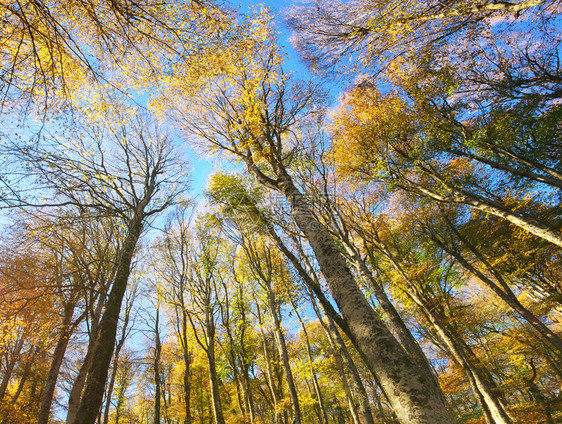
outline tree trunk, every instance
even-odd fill
[[[354,423],[359,422],[358,415],[350,386],[349,385],[343,361],[345,358],[345,363],[348,369],[351,373],[353,383],[358,398],[361,415],[365,424],[374,424],[372,412],[369,402],[368,396],[356,366],[351,357],[343,340],[332,319],[323,310],[327,323],[325,323],[317,306],[314,300],[312,300],[313,308],[326,334],[334,352],[334,357],[345,391]]]
[[[435,383],[431,370],[412,362],[408,354],[396,340],[373,309],[369,305],[364,295],[358,286],[341,253],[326,227],[318,221],[304,197],[296,187],[287,173],[279,179],[279,187],[289,201],[293,217],[310,244],[335,300],[369,366],[375,371],[401,423],[418,424],[454,423],[453,418],[446,406],[440,389]]]
[[[135,217],[128,226],[128,233],[124,241],[117,263],[117,269],[115,279],[108,297],[105,307],[92,348],[91,356],[96,359],[89,364],[86,381],[76,414],[69,424],[94,424],[103,400],[103,395],[109,367],[113,353],[116,340],[116,334],[122,302],[127,285],[134,251],[141,233],[143,225],[141,216],[135,213]]]
[[[156,309],[155,326],[154,330],[155,332],[155,350],[153,363],[154,381],[155,386],[154,403],[154,424],[160,424],[161,400],[162,395],[161,384],[161,378],[159,369],[161,349],[162,348],[161,343],[159,329],[159,304]]]
[[[352,259],[360,274],[369,284],[381,308],[384,312],[390,323],[392,328],[396,333],[402,345],[412,358],[415,361],[421,366],[431,368],[425,354],[407,327],[394,306],[388,297],[382,285],[375,279],[365,263],[358,253],[354,250]],[[436,386],[439,384],[437,378],[432,371]]]
[[[187,314],[185,310],[185,305],[182,292],[179,299],[180,303],[179,307],[176,307],[176,315],[178,336],[182,350],[182,356],[185,368],[183,379],[184,400],[185,406],[185,415],[184,424],[192,424],[191,403],[191,373],[190,368],[193,360],[191,354],[188,343],[187,320],[188,322]],[[179,290],[183,290],[183,287]]]
[[[0,402],[4,398],[15,366],[19,358],[19,355],[23,347],[25,339],[23,335],[19,339],[12,353],[11,358],[6,364],[6,369],[3,376],[2,380],[0,383]]]
[[[67,415],[66,420],[67,424],[73,421],[76,415],[80,402],[86,380],[89,367],[92,360],[92,348],[98,328],[107,294],[107,289],[102,293],[100,292],[98,296],[95,296],[92,303],[97,302],[96,306],[91,311],[88,346],[86,352],[82,365],[80,367],[77,377],[73,383],[69,394]]]
[[[522,317],[546,339],[551,344],[555,347],[559,358],[562,357],[562,339],[550,329],[531,312],[521,304],[501,275],[491,264],[474,249],[471,249],[477,257],[488,269],[498,282],[499,285],[474,266],[458,251],[448,246],[434,235],[430,235],[431,239],[446,252],[453,257],[467,270],[478,278],[484,283],[506,303]],[[461,238],[462,242],[469,244],[467,240]],[[456,230],[457,237],[462,236]]]
[[[264,283],[268,301],[268,306],[273,319],[275,339],[281,361],[282,367],[290,398],[293,417],[293,424],[301,424],[301,417],[300,406],[296,387],[290,365],[289,357],[283,332],[277,309],[275,298],[271,285],[271,282],[264,278]]]
[[[492,391],[492,388],[495,384],[491,375],[484,376],[485,370],[481,367],[477,367],[478,360],[474,354],[461,338],[455,335],[444,323],[445,320],[439,316],[437,311],[418,290],[416,286],[409,278],[396,258],[390,251],[386,245],[379,243],[379,247],[384,253],[405,283],[408,294],[421,309],[428,320],[433,327],[447,346],[448,350],[465,371],[469,382],[475,391],[475,395],[483,410],[485,416],[488,420],[492,420],[497,424],[509,424],[512,422],[498,398]]]
[[[124,318],[123,323],[122,329],[119,341],[117,343],[114,354],[113,364],[112,371],[109,384],[107,390],[107,395],[106,404],[104,410],[104,415],[103,424],[109,424],[109,415],[111,402],[114,386],[119,364],[119,359],[120,353],[126,339],[129,320],[130,318],[130,310],[132,306],[132,299],[131,301],[126,309],[126,313]]]
[[[23,390],[25,384],[29,378],[32,366],[36,360],[36,356],[40,349],[39,347],[35,347],[28,355],[23,371],[19,381],[18,386],[15,392],[12,396],[8,406],[2,418],[1,424],[7,424],[10,417],[10,411],[16,403]],[[28,403],[29,406],[33,401],[33,396],[31,396],[31,399]]]
[[[305,340],[306,347],[309,365],[309,369],[312,377],[315,393],[320,411],[320,417],[319,417],[321,424],[328,424],[328,419],[324,402],[323,398],[318,381],[313,359],[312,354],[308,332],[305,324],[293,300],[290,298],[290,303],[301,326]]]
[[[207,343],[207,350],[209,381],[210,382],[212,410],[215,424],[225,424],[225,421],[222,408],[222,404],[220,399],[219,384],[219,380],[216,368],[215,343],[215,326],[211,311],[209,311],[210,306],[207,306],[206,321]]]
[[[245,338],[245,331],[248,326],[246,315],[245,304],[240,301],[240,319],[243,324],[241,329],[240,340],[240,357],[242,369],[242,381],[244,401],[247,411],[248,411],[250,424],[254,423],[255,417],[254,404],[251,387],[251,382],[249,374],[250,363],[246,349]],[[243,288],[240,284],[238,290],[240,299],[244,297]]]
[[[447,195],[441,194],[433,189],[424,187],[418,184],[413,183],[412,188],[415,191],[440,202],[463,204],[470,206],[485,213],[488,213],[506,220],[514,225],[523,229],[534,235],[558,246],[562,248],[562,234],[549,226],[530,217],[525,215],[519,214],[513,211],[497,202],[473,193],[450,186],[434,173],[426,172],[444,183],[451,192]]]
[[[61,365],[64,359],[66,350],[71,334],[71,322],[75,307],[75,302],[70,302],[65,305],[63,315],[63,320],[59,338],[53,354],[52,360],[42,397],[41,403],[38,415],[37,424],[47,424],[50,414],[51,406]]]
[[[279,401],[275,384],[272,367],[272,362],[267,345],[267,340],[264,333],[263,328],[263,324],[260,309],[258,304],[257,306],[258,322],[263,345],[265,361],[266,361],[267,379],[270,390],[272,397],[274,412],[274,416],[276,424],[280,422],[278,409]]]
[[[513,422],[506,412],[504,407],[493,391],[497,388],[495,383],[492,377],[483,366],[479,364],[479,360],[466,343],[445,324],[443,317],[439,317],[435,307],[429,306],[422,296],[414,295],[411,297],[420,307],[447,347],[454,360],[464,369],[468,379],[486,416],[487,414],[491,419],[490,424],[510,424]]]

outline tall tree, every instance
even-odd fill
[[[138,116],[130,122],[118,124],[109,119],[105,121],[106,129],[92,127],[82,132],[72,141],[53,140],[52,149],[39,145],[28,147],[14,146],[13,153],[32,169],[36,178],[52,190],[51,195],[55,203],[92,211],[116,219],[124,228],[123,240],[114,260],[115,273],[111,289],[106,300],[95,338],[89,348],[90,356],[97,358],[88,365],[85,383],[76,409],[69,411],[68,422],[95,422],[101,404],[108,370],[113,352],[121,303],[126,289],[136,245],[148,220],[168,207],[185,187],[177,187],[183,177],[180,163],[173,157],[168,138],[158,132],[154,123],[150,123],[147,117]]]
[[[184,126],[189,133],[206,143],[207,148],[228,152],[244,162],[248,170],[261,184],[283,195],[288,202],[294,219],[310,244],[338,307],[347,321],[357,346],[377,374],[401,421],[406,422],[453,422],[429,368],[412,363],[403,349],[368,303],[358,286],[344,258],[326,227],[316,218],[306,197],[297,187],[289,172],[290,164],[305,141],[298,136],[297,131],[304,131],[304,125],[307,121],[313,124],[320,111],[314,100],[314,90],[306,87],[290,87],[287,77],[280,72],[279,57],[266,46],[255,52],[264,58],[252,57],[244,71],[223,82],[217,82],[216,90],[203,91],[197,99],[197,108],[205,108],[205,113],[194,113],[196,108],[190,109],[191,115],[184,114]]]

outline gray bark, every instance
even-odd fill
[[[301,419],[300,405],[299,401],[297,391],[289,361],[289,357],[283,332],[277,310],[277,308],[272,288],[269,282],[265,282],[268,305],[273,321],[275,339],[279,355],[281,359],[281,363],[290,398],[293,417],[293,424],[301,424]]]
[[[325,226],[316,219],[308,203],[286,173],[278,181],[278,187],[289,201],[294,219],[309,241],[335,300],[369,366],[375,371],[401,423],[421,424],[454,423],[453,418],[444,403],[440,388],[435,383],[431,371],[412,362],[409,356],[392,335],[375,311],[371,308],[357,284],[342,255]]]

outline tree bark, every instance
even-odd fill
[[[274,332],[275,339],[281,361],[283,372],[289,395],[293,417],[293,424],[301,424],[301,418],[300,405],[296,387],[290,365],[286,343],[278,313],[275,299],[271,284],[272,283],[265,278],[264,281],[265,289],[268,301],[268,307],[273,320]]]
[[[108,297],[104,312],[100,321],[96,337],[92,346],[92,357],[96,359],[89,364],[86,382],[84,388],[75,417],[68,424],[94,424],[98,414],[102,401],[109,367],[115,346],[117,326],[122,302],[127,285],[134,251],[143,228],[143,216],[137,212],[129,224],[127,235],[125,239],[118,259],[115,279]]]
[[[359,372],[343,340],[332,319],[323,311],[325,317],[327,322],[325,323],[319,310],[314,300],[312,300],[313,307],[322,326],[334,351],[334,357],[342,379],[342,383],[346,394],[354,422],[359,421],[354,400],[347,378],[343,361],[344,359],[347,369],[350,371],[353,384],[359,400],[359,407],[364,424],[374,424],[372,412],[370,405],[368,396]]]
[[[51,406],[61,365],[64,359],[66,350],[71,334],[71,324],[75,306],[75,302],[70,302],[65,305],[63,315],[63,320],[58,341],[54,351],[51,364],[43,393],[37,420],[37,424],[47,424],[50,414]]]
[[[216,367],[215,344],[215,328],[214,319],[210,310],[210,306],[208,305],[206,315],[207,349],[208,367],[209,379],[211,392],[211,396],[213,415],[215,424],[225,424],[225,423],[219,389],[219,380]]]
[[[370,306],[357,284],[342,255],[326,227],[316,219],[308,203],[300,191],[295,186],[288,174],[284,173],[278,180],[278,187],[286,197],[291,207],[291,212],[298,226],[305,235],[313,250],[335,300],[369,366],[375,371],[401,423],[420,424],[454,423],[454,421],[444,402],[440,388],[435,384],[433,376],[430,370],[412,362],[409,356],[388,330],[380,318]]]

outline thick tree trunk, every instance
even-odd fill
[[[372,274],[363,260],[357,252],[353,252],[352,259],[360,274],[369,284],[381,308],[384,312],[392,328],[396,333],[402,345],[412,358],[415,361],[421,366],[431,369],[428,361],[423,351],[407,327],[394,306],[388,297],[384,289],[380,283],[376,281]],[[438,384],[437,377],[432,373],[434,377],[436,386]]]
[[[125,239],[118,259],[115,279],[108,297],[105,307],[92,348],[91,356],[95,359],[89,365],[84,389],[77,410],[76,415],[68,424],[94,424],[103,400],[103,395],[109,367],[114,350],[118,323],[122,302],[127,285],[134,251],[142,230],[142,217],[137,215],[129,224],[127,235]]]
[[[294,185],[290,177],[285,174],[279,180],[279,187],[290,203],[292,215],[311,246],[336,302],[369,366],[375,371],[401,423],[416,424],[454,423],[454,421],[443,400],[443,396],[430,370],[412,362],[408,354],[396,340],[373,309],[369,305],[364,295],[359,288],[341,253],[326,227],[316,219],[306,199]]]

